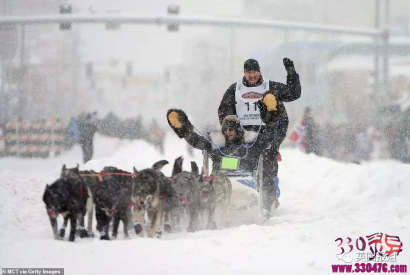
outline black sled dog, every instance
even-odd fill
[[[61,236],[58,231],[57,217],[60,213],[66,220],[70,219],[70,230],[69,241],[74,241],[76,232],[77,218],[84,225],[84,216],[86,213],[87,200],[89,199],[89,195],[87,191],[87,187],[82,179],[76,179],[72,177],[66,177],[55,181],[52,185],[47,185],[43,196],[43,200],[46,206],[47,213],[49,217],[55,239],[61,239],[64,235]],[[87,237],[86,232],[85,235],[80,235],[80,237]]]
[[[88,237],[94,237],[92,228],[94,207],[95,189],[98,184],[103,180],[100,174],[92,170],[87,170],[79,171],[79,166],[77,163],[77,166],[73,168],[67,168],[66,165],[63,165],[60,175],[60,178],[64,178],[71,177],[80,180],[82,179],[85,182],[89,196],[87,203],[87,233]],[[81,224],[80,220],[80,224],[77,230],[80,236],[84,235],[84,224]],[[65,217],[63,228],[59,231],[62,238],[64,235],[64,229],[66,228],[68,220]]]
[[[119,222],[122,221],[124,226],[124,234],[125,238],[129,238],[128,229],[128,225],[131,212],[132,204],[131,198],[133,182],[133,174],[113,167],[105,167],[101,173],[103,176],[103,181],[95,187],[95,202],[97,225],[97,229],[100,233],[100,240],[110,240],[108,233],[109,225],[110,221],[113,220],[113,229],[112,238],[116,238],[118,233]]]
[[[217,229],[217,225],[215,219],[215,212],[219,210],[221,227],[230,227],[229,208],[231,204],[232,191],[232,187],[231,183],[227,177],[222,174],[211,174],[211,176],[200,176],[199,181],[199,216],[206,217],[207,213],[206,229],[211,230]]]
[[[232,187],[229,179],[222,175],[214,176],[216,175],[208,176],[199,175],[199,170],[196,162],[191,162],[191,172],[182,171],[183,158],[180,157],[175,160],[172,176],[173,182],[172,182],[175,195],[175,206],[171,214],[171,221],[176,220],[177,225],[181,215],[185,211],[189,212],[189,224],[187,228],[187,232],[194,232],[202,229],[201,220],[205,222],[205,228],[210,230],[217,229],[215,218],[215,212],[219,210],[222,227],[229,227],[229,207],[231,203]]]
[[[217,229],[217,225],[215,219],[215,213],[218,209],[221,219],[222,227],[229,227],[229,207],[231,203],[232,189],[230,181],[223,175],[213,176],[207,176],[199,175],[199,170],[195,162],[191,162],[191,172],[182,171],[183,158],[179,157],[175,161],[172,174],[172,185],[175,193],[174,200],[174,207],[170,214],[170,219],[165,216],[166,220],[174,221],[177,227],[181,217],[186,210],[189,214],[189,223],[187,229],[188,232],[194,232],[202,229],[201,221],[205,222],[205,228],[210,230]]]
[[[199,207],[199,170],[197,165],[195,162],[191,162],[191,172],[182,171],[183,157],[181,156],[175,160],[172,175],[172,186],[175,194],[173,198],[173,209],[169,212],[165,212],[165,221],[164,230],[168,227],[170,232],[172,227],[179,231],[181,228],[181,219],[186,213],[189,214],[189,224],[187,230],[189,233],[197,230],[196,220]]]

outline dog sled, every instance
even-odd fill
[[[234,158],[223,158],[222,163],[221,170],[211,175],[218,177],[223,177],[230,182],[232,189],[231,203],[229,209],[230,226],[235,226],[255,224],[262,224],[262,209],[263,211],[261,194],[257,191],[261,187],[258,179],[262,179],[262,167],[259,167],[256,172],[241,171],[236,169],[238,160]],[[204,158],[203,161],[203,174],[206,176],[210,176],[209,161],[209,157],[207,152],[203,151]],[[262,163],[262,155],[259,161],[259,163]],[[216,222],[222,224],[223,221]]]

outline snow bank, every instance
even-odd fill
[[[410,166],[393,161],[382,161],[366,163],[362,165],[339,163],[313,155],[306,155],[294,149],[282,149],[283,161],[280,165],[281,206],[273,215],[272,219],[264,226],[251,225],[216,231],[165,234],[162,240],[139,238],[132,233],[132,240],[119,240],[101,243],[98,239],[76,240],[75,244],[64,241],[54,241],[41,197],[46,183],[57,177],[62,164],[74,165],[82,158],[78,147],[60,157],[48,160],[29,160],[23,161],[14,159],[0,160],[0,267],[64,267],[67,274],[105,274],[122,273],[183,274],[331,274],[331,264],[339,264],[335,256],[338,251],[335,239],[339,237],[355,239],[378,232],[399,236],[404,245],[403,252],[398,258],[400,264],[410,263],[410,253],[405,249],[410,241],[410,184]],[[170,134],[166,141],[165,155],[160,155],[152,146],[140,141],[123,141],[96,137],[96,158],[80,168],[98,170],[107,165],[113,165],[131,171],[133,165],[140,170],[160,159],[166,159],[171,162],[163,171],[170,176],[173,160],[181,154],[185,156],[184,168],[189,170],[189,161],[193,159],[201,164],[201,153],[197,151],[192,159],[187,155],[185,142]]]
[[[0,187],[0,235],[3,236],[9,234],[18,235],[28,233],[35,231],[44,225],[44,221],[46,217],[46,213],[42,201],[42,196],[45,186],[43,182],[34,178],[27,177],[9,170],[0,171],[0,178],[1,182]]]

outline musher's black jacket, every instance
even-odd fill
[[[288,127],[289,122],[287,113],[283,102],[289,102],[293,101],[297,99],[301,96],[301,87],[299,79],[299,75],[296,73],[292,75],[287,74],[287,85],[277,82],[269,81],[269,92],[274,94],[278,102],[278,114],[279,130],[278,134],[281,138],[285,138]],[[236,93],[236,81],[228,89],[225,93],[218,109],[218,113],[220,124],[224,118],[229,115],[237,115],[236,110],[235,91]],[[262,75],[256,84],[252,85],[243,76],[242,83],[247,87],[255,87],[261,85],[263,81]],[[250,130],[257,130],[258,126],[255,127],[251,126],[244,126],[245,129]]]

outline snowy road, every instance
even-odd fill
[[[97,239],[77,239],[75,243],[53,240],[51,230],[42,199],[45,184],[57,179],[62,164],[73,166],[82,159],[79,146],[61,156],[44,160],[0,159],[0,267],[64,267],[66,274],[247,274],[332,274],[332,265],[345,263],[337,260],[338,246],[336,239],[350,237],[354,240],[379,232],[399,237],[403,244],[403,251],[397,258],[397,264],[410,264],[410,252],[407,248],[410,244],[410,166],[393,161],[379,161],[360,165],[339,163],[312,155],[305,155],[294,149],[282,149],[283,161],[280,165],[281,196],[281,206],[274,214],[271,220],[264,226],[251,225],[217,231],[205,231],[194,233],[165,234],[162,240],[138,238],[133,234],[131,240],[120,239],[110,242],[102,242]],[[171,162],[163,171],[170,176],[173,160],[182,153],[186,159],[184,166],[188,171],[190,158],[187,154],[184,142],[173,136],[167,138],[165,155],[161,156],[152,146],[140,141],[122,141],[96,136],[95,159],[80,168],[98,170],[107,165],[113,165],[132,172],[132,166],[142,170],[161,158]],[[201,163],[201,153],[197,150],[193,159]],[[355,254],[359,251],[354,247],[352,264],[356,262]]]

